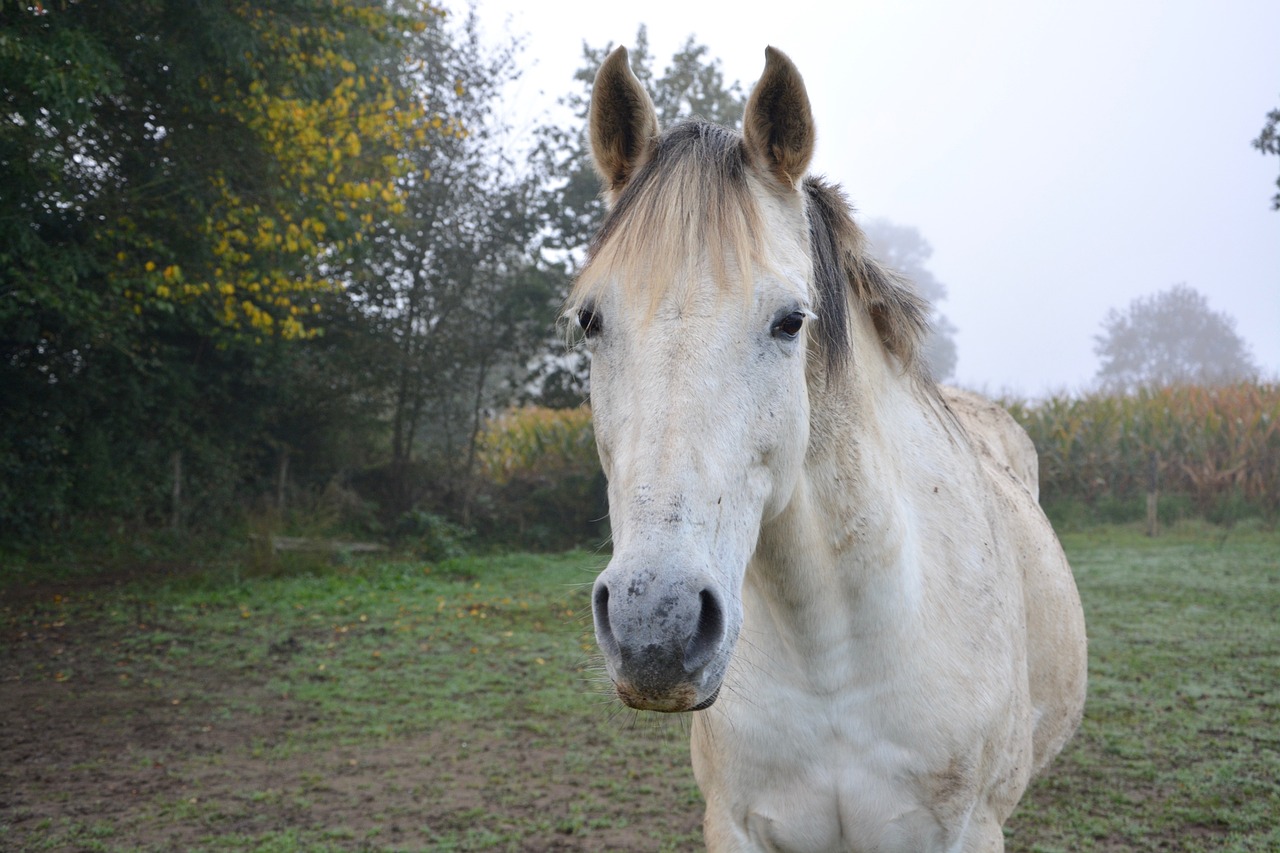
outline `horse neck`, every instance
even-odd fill
[[[811,439],[805,469],[792,500],[782,514],[764,525],[744,592],[749,607],[797,648],[811,645],[809,654],[834,648],[830,639],[875,635],[881,642],[912,630],[925,580],[920,574],[921,562],[913,556],[920,545],[915,513],[937,472],[955,467],[955,445],[931,393],[903,375],[895,363],[884,357],[882,366],[873,359],[855,359],[861,374],[811,399]]]

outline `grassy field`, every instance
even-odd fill
[[[8,583],[0,602],[0,850],[700,850],[700,799],[688,768],[686,721],[619,711],[595,672],[588,610],[589,583],[603,559],[577,552],[563,556],[281,566],[246,574],[232,568],[172,572],[145,582]],[[1065,541],[1085,602],[1091,637],[1090,699],[1083,730],[1046,776],[1035,784],[1007,827],[1009,851],[1280,850],[1280,533],[1183,527],[1153,541],[1120,527],[1070,535]]]

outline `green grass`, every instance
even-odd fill
[[[1186,526],[1153,540],[1121,527],[1068,535],[1064,541],[1084,600],[1090,640],[1089,698],[1081,731],[1045,777],[1036,782],[1010,824],[1010,849],[1038,851],[1280,851],[1280,578],[1280,535]]]
[[[5,850],[600,850],[699,850],[701,805],[689,768],[684,720],[622,712],[600,689],[590,634],[589,585],[603,558],[573,553],[554,557],[526,555],[441,562],[367,561],[173,573],[153,582],[10,590],[0,601],[0,662],[8,723],[0,735],[0,792],[0,843]],[[1280,534],[1183,526],[1153,541],[1123,526],[1069,534],[1064,541],[1078,577],[1090,630],[1090,696],[1082,732],[1026,797],[1007,827],[1009,851],[1277,850],[1280,840]]]

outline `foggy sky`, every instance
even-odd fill
[[[929,267],[950,293],[940,307],[959,329],[957,382],[988,391],[1028,395],[1087,389],[1098,366],[1092,342],[1108,309],[1184,282],[1206,294],[1211,308],[1231,314],[1265,374],[1280,377],[1280,213],[1269,209],[1280,161],[1251,147],[1269,109],[1280,108],[1280,2],[1268,0],[1077,2],[870,2],[834,4],[795,0],[765,14],[742,16],[742,4],[655,0],[635,5],[567,0],[535,5],[513,0],[479,0],[480,19],[490,31],[525,36],[524,78],[506,108],[526,127],[572,85],[572,72],[582,64],[582,44],[631,43],[640,22],[648,24],[652,52],[661,65],[691,33],[723,61],[726,77],[750,86],[763,68],[763,48],[769,43],[787,52],[805,75],[820,136],[814,169],[841,183],[861,215],[917,227],[935,250]]]

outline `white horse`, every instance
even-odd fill
[[[592,354],[591,400],[600,455],[608,480],[614,555],[592,590],[596,635],[618,697],[634,709],[692,712],[693,769],[706,801],[705,838],[711,851],[1002,851],[1002,826],[1031,778],[1061,750],[1081,720],[1086,681],[1086,644],[1081,606],[1068,563],[1035,499],[1035,452],[1012,419],[978,397],[942,393],[921,365],[924,305],[871,258],[840,191],[806,174],[815,132],[802,78],[789,59],[773,48],[747,106],[743,135],[699,121],[661,132],[650,100],[618,48],[608,57],[595,82],[589,123],[593,153],[611,209],[567,305]]]

